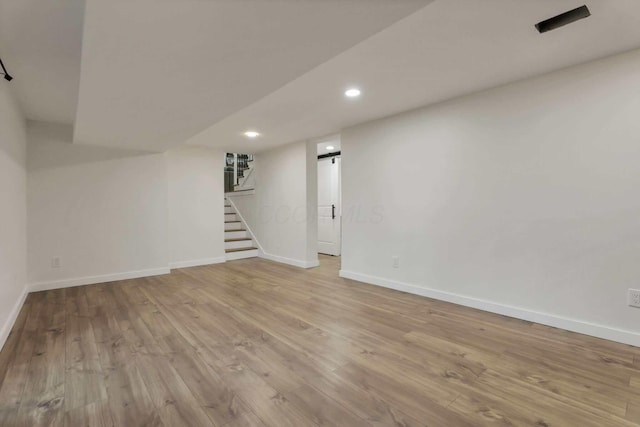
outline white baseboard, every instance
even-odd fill
[[[226,262],[226,258],[224,256],[220,257],[210,258],[196,260],[173,262],[168,265],[172,269],[184,268],[200,266],[214,264],[222,263]]]
[[[130,279],[168,274],[169,274],[171,270],[167,267],[150,269],[126,272],[95,276],[89,276],[85,277],[45,282],[33,283],[28,286],[28,291],[33,292],[79,286],[95,284]]]
[[[27,296],[28,292],[26,287],[25,287],[13,307],[5,323],[0,330],[0,351],[6,342],[18,316]]]
[[[640,347],[640,333],[592,323],[522,308],[437,290],[415,285],[350,271],[340,270],[339,275],[342,277],[366,283],[448,302],[481,310],[550,326],[595,337]]]
[[[319,266],[319,260],[311,261],[307,261],[288,258],[274,255],[270,254],[260,251],[259,256],[261,258],[267,259],[273,261],[290,265],[303,268],[310,268]]]

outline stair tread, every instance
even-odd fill
[[[246,241],[250,241],[253,239],[249,238],[233,238],[229,239],[225,239],[225,242],[231,242]]]
[[[227,253],[243,251],[256,250],[258,249],[255,247],[244,247],[246,248],[242,248],[226,249],[225,252]]]
[[[225,223],[239,223],[242,221],[225,221]]]
[[[225,232],[231,232],[244,231],[248,231],[245,229],[228,229],[230,230],[225,230]]]

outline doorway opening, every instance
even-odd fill
[[[318,195],[318,253],[337,257],[341,255],[342,226],[341,168],[341,152],[339,135],[329,138],[317,143],[318,161],[317,169]]]

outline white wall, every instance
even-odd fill
[[[342,134],[343,174],[343,276],[362,280],[629,343],[640,345],[640,309],[627,307],[627,287],[640,288],[640,72],[640,50],[347,129]],[[392,268],[393,255],[400,256],[400,268]]]
[[[27,247],[26,214],[26,145],[25,120],[11,93],[9,83],[0,79],[0,350],[4,344],[21,306],[25,295],[26,277],[26,255]]]
[[[166,161],[164,155],[71,144],[72,127],[29,122],[28,130],[28,279],[32,290],[43,289],[164,273],[168,272],[167,191]],[[52,257],[60,257],[61,268],[51,268]]]
[[[319,265],[318,258],[318,176],[317,167],[318,163],[317,154],[317,142],[309,141],[306,145],[306,210],[307,214],[306,219],[306,259],[311,261],[313,265]]]
[[[254,195],[233,196],[231,199],[260,244],[266,258],[303,267],[312,267],[318,264],[316,247],[317,243],[317,227],[315,201],[317,199],[316,174],[315,144],[300,142],[275,148],[255,155],[255,176],[256,186]],[[308,209],[312,200],[314,209]]]
[[[185,147],[165,152],[168,168],[168,186],[170,261],[171,267],[175,268],[224,262],[225,258],[224,243],[224,153],[216,149],[200,147]]]

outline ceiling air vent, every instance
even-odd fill
[[[587,6],[585,5],[540,22],[534,26],[541,34],[561,27],[581,19],[588,18],[591,14]]]

